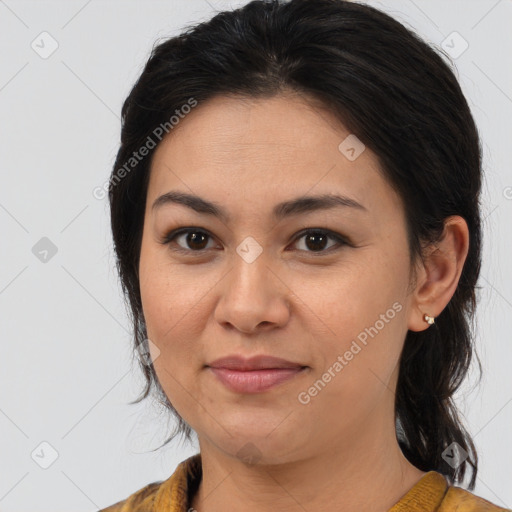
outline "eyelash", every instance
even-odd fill
[[[307,251],[301,250],[301,252],[309,253],[316,256],[320,256],[324,254],[330,254],[344,246],[353,246],[344,237],[333,231],[321,228],[308,228],[298,232],[292,242],[294,244],[305,236],[310,234],[325,235],[329,238],[335,240],[339,245],[338,247],[332,246],[325,250],[317,251]],[[207,235],[210,239],[214,238],[209,232],[201,228],[192,228],[182,228],[171,231],[165,236],[161,242],[164,245],[170,245],[172,241],[180,235],[192,233],[199,233]],[[174,251],[186,254],[195,253],[200,254],[204,253],[207,249],[196,250],[186,249],[178,246],[171,249]]]

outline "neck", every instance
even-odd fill
[[[387,511],[425,474],[410,463],[403,455],[396,439],[393,422],[393,431],[376,433],[372,425],[363,433],[359,428],[354,436],[344,437],[335,447],[326,442],[327,450],[307,458],[295,458],[276,464],[246,464],[239,459],[223,452],[203,438],[199,436],[203,476],[197,492],[192,501],[193,509],[198,512],[218,512],[228,510],[243,510],[247,512],[271,512],[277,509],[287,512],[302,512],[306,510],[339,511],[342,507],[344,512],[383,512]]]

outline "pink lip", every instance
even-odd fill
[[[265,355],[259,355],[248,358],[236,354],[218,359],[206,366],[214,368],[224,368],[241,371],[270,369],[297,368],[302,368],[304,365],[279,358]]]
[[[264,391],[290,379],[298,374],[306,368],[304,365],[279,358],[264,355],[254,356],[250,358],[245,358],[236,354],[234,355],[218,359],[207,366],[226,387],[234,392],[245,393],[256,393]]]
[[[210,367],[210,369],[229,390],[240,393],[256,393],[264,391],[290,379],[304,370],[304,367],[284,368],[279,368],[242,371],[224,368],[218,368]]]

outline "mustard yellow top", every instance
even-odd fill
[[[197,490],[202,477],[201,457],[198,453],[181,462],[169,479],[159,482],[150,483],[133,494],[126,499],[99,511],[100,512],[188,512],[191,506],[192,498]],[[447,481],[443,475],[435,471],[428,471],[388,512],[512,512],[511,509],[502,508],[460,487],[448,485]]]

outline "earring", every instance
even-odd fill
[[[435,320],[435,318],[426,314],[425,313],[423,317],[426,322],[430,325],[434,324]]]

